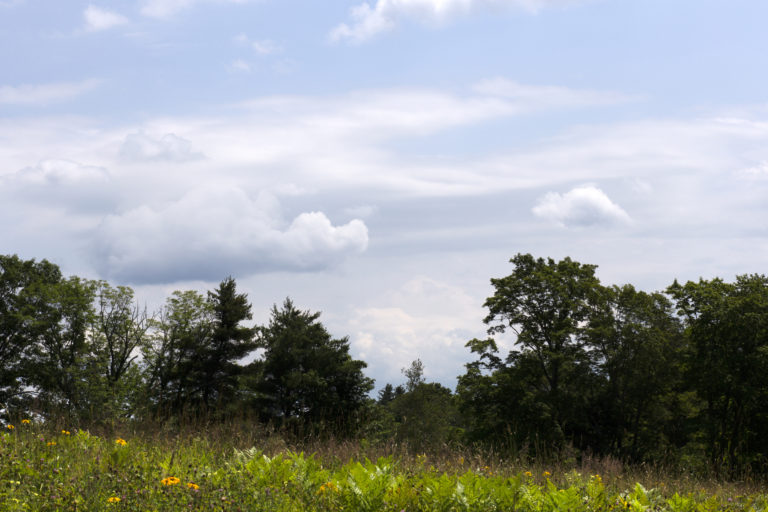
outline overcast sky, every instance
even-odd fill
[[[132,286],[154,308],[176,289],[208,290],[231,274],[253,302],[256,322],[266,322],[270,306],[290,296],[300,308],[323,311],[322,319],[334,336],[350,336],[352,356],[365,360],[378,385],[403,382],[400,369],[421,357],[427,378],[452,387],[470,357],[465,341],[485,335],[483,300],[493,293],[488,279],[510,273],[509,258],[519,252],[596,264],[604,284],[631,283],[647,291],[663,289],[673,281],[766,272],[768,249],[768,2],[749,0],[249,0],[0,0],[0,253],[57,262],[65,272]]]

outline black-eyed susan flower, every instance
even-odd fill
[[[21,422],[23,424],[30,424],[31,422],[31,420],[29,419],[22,419]]]
[[[115,443],[121,446],[125,446],[129,443],[123,439],[121,438],[117,438],[119,439],[116,439]]]
[[[543,474],[544,477],[547,478],[551,476],[551,473],[548,471],[544,471]]]
[[[69,436],[71,434],[70,431],[64,430],[62,430],[61,433],[63,435]]]
[[[188,482],[187,485],[187,487],[193,490],[197,490],[199,489],[199,485],[196,484],[191,482]]]
[[[532,472],[530,471],[526,471],[524,474],[526,477],[531,478],[532,476]]]
[[[15,429],[15,426],[11,424],[8,424],[6,427],[7,429],[11,431]]]
[[[176,477],[167,477],[161,480],[162,485],[169,486],[171,486],[176,485],[180,483],[180,479]]]
[[[107,499],[108,504],[109,503],[117,503],[121,501],[121,498],[116,496],[113,496]]]
[[[54,441],[50,441],[45,444],[48,446],[55,446],[57,443]]]

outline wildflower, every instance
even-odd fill
[[[125,446],[129,443],[123,439],[121,438],[117,438],[119,439],[116,439],[115,443],[121,446]]]
[[[331,481],[321,485],[318,491],[318,494],[324,494],[329,491],[337,492],[338,490],[337,486]]]
[[[162,478],[161,483],[166,486],[170,486],[175,485],[180,483],[180,479],[176,477],[167,477],[163,479]]]
[[[187,487],[193,490],[197,490],[199,489],[199,485],[196,484],[191,482],[188,482],[187,485]]]
[[[70,431],[64,430],[63,431],[62,429],[61,434],[69,436],[71,434]]]
[[[15,429],[15,426],[11,424],[8,424],[6,427],[7,429],[12,431],[13,430]]]
[[[45,444],[48,446],[55,446],[57,443],[54,441],[50,441]]]
[[[121,501],[121,498],[117,497],[118,496],[114,496],[107,499],[108,503],[116,503]]]
[[[524,474],[525,476],[530,478],[531,476],[532,478],[532,473],[530,471],[526,471]]]
[[[31,422],[31,420],[27,419],[22,419],[21,422],[23,424],[30,424]]]
[[[544,471],[543,474],[544,477],[547,478],[551,476],[551,473],[548,471]]]

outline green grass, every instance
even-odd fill
[[[181,510],[264,511],[551,511],[667,510],[674,511],[768,511],[768,498],[757,483],[708,481],[681,474],[666,477],[661,470],[650,468],[626,468],[611,460],[585,460],[580,464],[547,466],[505,460],[492,454],[446,450],[433,454],[414,454],[398,446],[368,446],[365,442],[315,440],[290,447],[281,438],[247,426],[226,426],[195,432],[174,432],[158,428],[143,431],[114,429],[93,433],[20,423],[0,434],[0,510],[55,511],[113,510],[170,511]]]

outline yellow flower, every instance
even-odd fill
[[[69,436],[70,435],[70,431],[64,430],[63,431],[62,429],[61,434]]]
[[[115,443],[121,446],[125,446],[129,443],[123,439],[121,438],[117,438],[119,439],[116,439]]]
[[[10,424],[5,427],[9,430],[14,430],[15,428],[15,426],[11,424]]]
[[[551,474],[549,471],[544,471],[543,474],[544,477],[547,478],[552,475]]]
[[[190,482],[188,484],[187,482],[187,487],[194,490],[198,490],[200,486],[194,483]]]
[[[114,496],[107,499],[108,503],[116,503],[121,501],[121,498],[117,497],[118,496]]]
[[[321,485],[318,491],[318,494],[324,494],[329,491],[337,492],[338,490],[337,486],[331,481]]]
[[[532,478],[532,473],[530,471],[526,471],[524,474],[525,476],[530,478],[531,476]]]
[[[24,424],[30,424],[31,422],[31,420],[27,419],[22,419],[21,423]]]
[[[163,479],[162,478],[161,483],[166,486],[170,486],[175,485],[180,483],[180,479],[176,477],[167,477]]]
[[[51,441],[46,443],[48,447],[49,446],[55,446],[57,443],[55,441]]]

